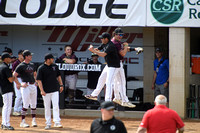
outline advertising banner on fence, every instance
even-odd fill
[[[83,64],[88,61],[91,57],[91,52],[87,49],[91,43],[94,47],[98,47],[101,43],[101,41],[98,37],[103,32],[107,32],[112,33],[116,27],[110,27],[102,26],[104,27],[97,26],[99,27],[85,26],[79,27],[73,26],[8,26],[2,25],[0,28],[0,52],[2,52],[6,46],[13,50],[13,55],[17,57],[18,49],[28,49],[33,53],[33,62],[44,62],[44,55],[47,53],[51,53],[54,55],[55,59],[61,56],[64,52],[64,45],[71,45],[75,53],[78,58],[78,64]],[[123,61],[124,64],[127,65],[128,72],[128,76],[143,76],[143,53],[136,55],[136,51],[132,51],[127,53]],[[131,47],[139,47],[137,46],[143,47],[143,28],[139,27],[122,27],[124,33],[125,33],[123,37],[122,42],[128,42]],[[98,58],[101,63],[105,63],[103,56]],[[67,68],[67,66],[63,66],[60,68]],[[79,67],[81,66],[76,66]]]
[[[17,25],[15,24],[24,25],[52,25],[83,26],[145,26],[146,10],[146,4],[146,0],[0,0],[0,25],[9,24]]]
[[[200,0],[147,0],[147,26],[157,26],[176,27],[200,27]]]

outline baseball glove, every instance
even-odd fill
[[[137,47],[136,49],[135,47],[136,54],[141,54],[139,53],[143,52],[143,48],[139,47]]]

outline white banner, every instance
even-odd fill
[[[52,25],[83,26],[145,26],[146,10],[146,4],[146,0],[0,0],[0,24],[3,25],[8,24],[17,25],[15,24],[24,25]]]
[[[200,27],[200,0],[148,0],[147,3],[147,26],[156,26],[177,27]]]

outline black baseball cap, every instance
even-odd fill
[[[102,35],[98,36],[100,39],[107,38],[109,41],[111,37],[109,33],[105,32],[103,32]]]
[[[4,48],[6,49],[2,52],[12,53],[12,50],[10,48],[6,47]]]
[[[161,52],[159,53],[163,52],[162,48],[156,48],[156,52]]]
[[[3,52],[1,56],[1,59],[4,60],[6,58],[12,58],[9,53],[5,52]]]
[[[44,59],[46,60],[49,59],[53,58],[54,60],[54,56],[52,54],[48,53],[49,54],[46,54]]]
[[[119,34],[124,34],[121,28],[116,28],[114,31],[114,33]]]
[[[25,51],[20,49],[18,52],[18,56],[19,54],[23,54],[23,51]]]
[[[101,103],[101,109],[103,109],[110,110],[115,108],[114,103],[109,101],[104,101],[106,102]]]
[[[24,50],[23,53],[24,58],[26,56],[33,55],[33,53],[32,53],[28,50]]]

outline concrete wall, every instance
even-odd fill
[[[153,71],[153,66],[154,54],[155,56],[154,51],[154,28],[145,28],[147,27],[143,28],[143,37],[144,53],[144,58],[143,65],[144,63],[143,69],[144,75],[143,79],[144,83],[144,102],[153,102],[154,100],[154,92],[151,88],[152,83]]]

